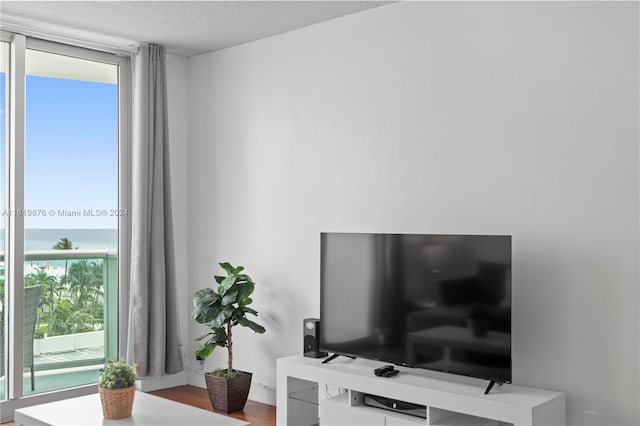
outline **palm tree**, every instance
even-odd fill
[[[92,295],[92,299],[90,303],[90,311],[93,319],[92,322],[92,327],[95,327],[96,320],[100,320],[101,323],[103,318],[98,317],[99,312],[103,312],[104,298],[104,286],[103,273],[104,261],[95,261],[91,263],[91,276],[92,278],[89,289]],[[100,327],[103,328],[104,324]]]
[[[73,249],[73,243],[68,238],[64,237],[63,236],[53,247],[53,249],[58,250],[69,250]],[[66,280],[68,269],[68,261],[69,260],[65,259],[65,271],[64,275],[65,279]]]
[[[55,309],[55,305],[57,302],[56,293],[60,293],[60,285],[55,277],[48,274],[41,266],[35,269],[37,272],[26,275],[24,283],[25,287],[41,285],[42,289],[40,299],[38,321],[37,326],[39,327],[42,320],[46,320],[48,324],[50,324],[50,320],[53,316],[53,312]]]
[[[90,261],[85,258],[72,264],[69,269],[69,290],[75,307],[79,308],[87,312],[91,317],[91,327],[95,327],[96,314],[100,299],[103,295],[102,262],[94,261]]]
[[[73,244],[68,238],[64,237],[53,246],[53,249],[60,250],[66,250],[73,249]]]
[[[62,291],[65,287],[69,280],[68,273],[68,259],[65,259],[65,266],[64,275],[60,279],[60,285],[57,290],[59,290],[57,299],[54,304],[54,308],[51,313],[51,320],[54,326],[53,328],[57,328],[55,322],[59,320],[63,321],[66,319],[61,319],[58,310],[62,305]],[[72,241],[65,237],[62,237],[52,248],[56,250],[69,250],[73,249],[73,245]]]

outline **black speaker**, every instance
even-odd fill
[[[304,347],[303,352],[305,357],[318,358],[323,358],[329,355],[328,353],[319,351],[320,319],[311,318],[303,319],[303,339]]]

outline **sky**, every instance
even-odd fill
[[[34,76],[27,76],[26,87],[25,217],[25,228],[117,228],[118,186],[118,130],[117,85],[112,84]],[[3,107],[1,114],[0,136],[4,145],[5,136]],[[4,85],[0,79],[1,90],[0,95],[4,96]]]

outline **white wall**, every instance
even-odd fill
[[[223,51],[189,58],[188,259],[190,293],[209,284],[220,260],[243,264],[258,283],[254,301],[268,332],[263,336],[239,329],[235,342],[235,367],[255,372],[252,398],[274,402],[273,393],[258,384],[275,385],[275,359],[302,352],[301,319],[319,314],[319,232],[324,231],[513,234],[513,383],[567,391],[569,423],[583,424],[583,411],[597,411],[600,424],[639,424],[639,299],[638,3],[560,2],[401,2]],[[224,363],[222,351],[207,362],[207,368]],[[200,328],[190,324],[191,351]],[[201,385],[200,376],[192,376],[190,382]]]

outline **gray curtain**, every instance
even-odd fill
[[[159,376],[176,373],[183,369],[178,332],[178,323],[176,303],[176,278],[174,260],[170,187],[165,65],[165,54],[162,46],[150,45],[142,47],[133,59],[133,114],[132,179],[132,228],[129,317],[127,344],[127,361],[138,363],[138,373],[142,376]]]

